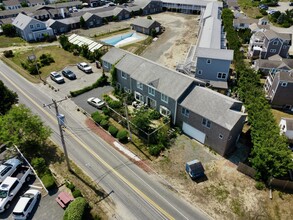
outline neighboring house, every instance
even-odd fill
[[[13,10],[18,9],[22,7],[21,5],[21,1],[17,0],[5,0],[3,1],[3,5],[4,5],[6,10]]]
[[[71,17],[67,18],[59,20],[58,21],[64,25],[61,26],[65,25],[67,26],[67,30],[71,31],[69,30],[71,30],[80,28],[80,17]]]
[[[290,143],[293,143],[293,118],[281,118],[279,125],[280,129],[280,133],[285,135],[288,139]]]
[[[162,11],[162,1],[160,0],[135,0],[134,3],[134,4],[138,6],[142,9],[143,13],[143,15],[154,14],[154,13],[158,13]]]
[[[250,25],[257,22],[258,21],[257,19],[253,19],[245,17],[239,17],[241,18],[237,18],[233,19],[233,27],[238,30],[239,29],[245,29],[249,28]]]
[[[222,26],[221,17],[221,13],[222,3],[218,2],[211,2],[206,4],[206,8],[202,14],[201,13],[200,30],[198,36],[198,42],[190,47],[189,51],[186,57],[185,63],[177,66],[177,70],[181,72],[186,74],[191,75],[204,81],[208,83],[214,88],[222,90],[228,90],[228,84],[230,65],[233,59],[233,50],[228,50],[226,47],[226,43],[225,34]]]
[[[65,24],[57,20],[50,19],[46,21],[46,25],[51,28],[52,28],[54,34],[57,35],[58,35],[69,32],[71,30],[69,25],[67,24]]]
[[[293,69],[293,59],[289,59],[283,58],[278,55],[273,55],[275,56],[272,56],[267,59],[258,59],[254,61],[254,65],[253,66],[256,71],[260,71],[265,74],[269,74],[270,72],[287,71],[291,71],[289,70]]]
[[[266,93],[266,97],[269,99],[272,106],[277,108],[281,108],[287,110],[293,110],[293,70],[289,71],[290,72],[280,71],[275,73],[271,73],[267,76],[264,87]]]
[[[49,27],[47,27],[46,23],[43,22],[30,17],[21,13],[19,13],[17,17],[14,20],[12,24],[14,25],[19,36],[23,38],[25,40],[30,42],[31,41],[36,41],[40,40],[44,38],[44,35],[53,36],[54,36],[53,30]]]
[[[29,16],[41,21],[45,21],[49,19],[51,16],[51,15],[48,10],[42,9],[40,10],[38,10],[29,14]]]
[[[198,14],[202,11],[201,10],[205,8],[208,2],[209,1],[205,1],[187,0],[183,0],[185,1],[179,0],[162,0],[162,4],[163,10],[179,12],[189,14]]]
[[[88,12],[87,12],[83,15],[84,21],[85,19],[85,24],[87,28],[91,28],[95,27],[100,26],[103,24],[103,19],[97,15],[96,14],[92,14]]]
[[[229,6],[227,7],[231,9],[238,10],[239,9],[239,5],[237,1],[238,0],[227,0],[222,2],[226,2],[226,5]]]
[[[252,35],[250,41],[248,48],[248,57],[252,59],[259,58],[263,59],[267,59],[267,58],[277,54],[284,58],[288,58],[288,53],[291,43],[291,39],[290,34],[284,34],[276,33],[275,31],[271,30],[261,29]]]
[[[200,142],[210,147],[218,153],[223,156],[227,155],[235,150],[237,140],[239,139],[246,117],[246,115],[241,112],[242,102],[233,99],[207,88],[196,86],[186,98],[179,104],[177,112],[177,124],[182,128],[183,132]]]
[[[157,21],[143,18],[137,18],[139,19],[135,19],[131,25],[132,29],[136,31],[147,35],[151,35],[152,34],[152,30],[155,30],[156,33],[159,33],[161,28],[161,24],[158,22]]]
[[[28,5],[31,6],[41,5],[45,5],[45,1],[43,0],[27,0]]]
[[[246,115],[241,112],[242,102],[230,98],[204,87],[204,82],[180,73],[169,69],[146,59],[117,48],[113,48],[101,58],[103,70],[109,71],[115,64],[117,79],[117,87],[129,93],[132,93],[137,101],[145,104],[151,108],[155,109],[163,115],[171,117],[171,123],[181,126],[185,133],[213,149],[221,155],[226,155],[234,150],[236,142],[241,132]],[[176,81],[176,86],[169,86],[175,83]]]

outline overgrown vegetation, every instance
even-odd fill
[[[276,12],[270,15],[269,16],[269,20],[274,23],[276,23],[282,26],[283,27],[287,28],[293,25],[293,9],[289,10],[287,10],[283,13],[279,11]]]
[[[59,41],[63,49],[67,51],[71,52],[76,56],[80,55],[89,60],[93,62],[94,61],[99,60],[103,54],[100,50],[95,50],[92,52],[89,50],[88,45],[84,45],[84,44],[80,46],[70,43],[67,36],[63,35],[62,34],[59,38]]]
[[[257,169],[257,178],[265,181],[272,177],[282,177],[288,173],[288,170],[293,168],[292,156],[290,151],[287,147],[286,139],[282,136],[280,136],[278,127],[271,112],[271,108],[268,102],[265,98],[263,90],[260,83],[260,76],[250,68],[245,65],[243,54],[239,51],[241,44],[238,36],[233,27],[233,14],[231,10],[227,9],[223,9],[222,18],[225,30],[227,32],[228,48],[234,50],[234,62],[238,80],[237,83],[237,91],[240,98],[243,101],[248,113],[248,121],[251,127],[251,140],[254,145],[250,154],[249,161],[253,168]]]
[[[50,64],[55,62],[55,61],[51,54],[47,53],[48,54],[42,54],[39,58],[32,59],[26,58],[28,59],[24,62],[21,62],[22,67],[26,70],[28,70],[29,73],[33,75],[36,75],[41,73],[40,68],[45,66],[49,66]]]
[[[71,202],[65,211],[64,215],[63,220],[82,220],[84,217],[86,209],[88,205],[85,199],[81,197],[77,197],[73,202]]]
[[[11,108],[12,106],[18,102],[18,95],[14,92],[6,87],[2,81],[0,79],[0,113],[1,115],[5,115]]]
[[[101,87],[108,85],[108,78],[104,73],[96,82],[89,86],[83,88],[79,90],[74,91],[70,91],[71,96],[74,97],[75,97],[91,90],[96,88]]]

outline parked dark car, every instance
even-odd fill
[[[62,75],[67,78],[72,80],[76,79],[76,75],[70,70],[69,69],[65,69],[62,71]]]
[[[291,2],[290,1],[289,6],[293,6],[293,2]]]
[[[259,4],[259,9],[266,10],[268,10],[268,5],[262,4],[260,6]]]

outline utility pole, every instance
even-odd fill
[[[60,102],[67,100],[67,97],[58,101],[52,99],[52,103],[46,104],[44,104],[44,107],[49,107],[49,108],[53,105],[55,109],[56,113],[56,115],[58,123],[60,135],[63,148],[67,165],[68,170],[70,171],[71,169],[70,165],[67,151],[64,138],[62,126],[61,114],[59,114],[58,105],[58,103],[62,103]]]
[[[132,136],[130,128],[129,118],[128,113],[128,108],[126,103],[124,100],[125,109],[127,124],[129,134],[129,138],[132,143]]]

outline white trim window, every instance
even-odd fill
[[[30,29],[33,29],[34,27],[34,25],[32,23],[30,26]]]
[[[202,70],[198,70],[197,73],[198,75],[202,75]]]
[[[161,93],[161,101],[166,102],[164,103],[168,103],[168,96],[165,95]]]
[[[135,92],[135,97],[134,95],[135,99],[136,100],[143,103],[144,102],[144,98],[143,95],[138,92]]]
[[[287,87],[287,84],[289,83],[285,82],[281,82],[281,86],[283,87]]]
[[[109,68],[109,63],[105,61],[103,61],[103,65],[105,68]]]
[[[185,108],[182,107],[181,114],[185,116],[185,117],[189,117],[189,110]]]
[[[141,90],[143,90],[143,84],[139,82],[137,82],[137,88]]]
[[[127,74],[125,72],[121,71],[121,77],[125,79],[127,79]]]
[[[208,128],[212,127],[211,126],[211,121],[207,120],[209,119],[203,118],[202,123],[202,125]]]
[[[212,64],[211,59],[207,59],[206,62],[207,64],[211,64],[211,62]]]
[[[149,106],[152,108],[156,108],[156,100],[149,98]]]
[[[273,41],[273,45],[278,45],[279,41],[278,40],[274,40],[276,41]]]
[[[155,89],[154,88],[149,86],[148,89],[148,94],[153,95],[151,96],[155,96]]]
[[[164,116],[170,116],[171,115],[171,111],[167,108],[164,106],[160,106],[160,114]]]
[[[40,28],[40,24],[36,24],[36,27],[39,28]]]
[[[224,73],[219,72],[217,76],[218,79],[226,79],[227,75],[228,74]]]

